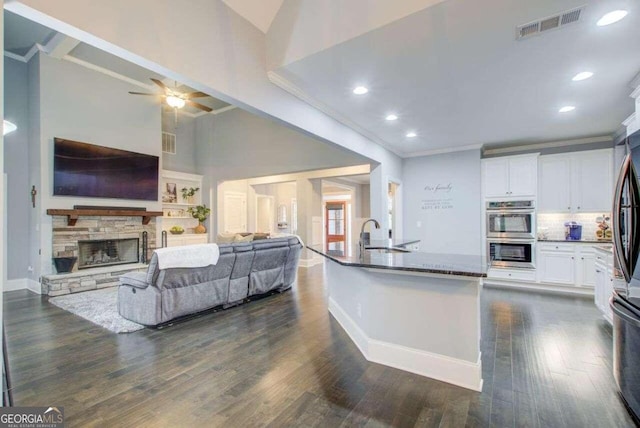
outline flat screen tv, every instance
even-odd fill
[[[58,138],[54,138],[54,195],[63,196],[69,196],[124,199],[158,201],[159,157]]]

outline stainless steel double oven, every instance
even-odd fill
[[[497,201],[487,202],[486,209],[487,253],[491,267],[533,269],[535,268],[535,242],[536,226],[535,205],[533,200],[525,200],[521,201]]]

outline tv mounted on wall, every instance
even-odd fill
[[[61,196],[71,196],[158,201],[159,157],[58,138],[54,138],[54,195]]]

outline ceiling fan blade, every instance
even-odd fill
[[[158,94],[146,93],[131,91],[129,91],[129,94],[139,95],[152,96],[163,97],[166,95]]]
[[[212,110],[211,108],[202,104],[197,103],[193,101],[187,100],[185,100],[186,104],[193,107],[200,109],[206,112],[211,112]]]
[[[160,87],[165,91],[169,91],[169,89],[164,83],[159,80],[154,78],[150,78],[150,80],[154,82],[154,83]]]
[[[195,91],[195,92],[186,93],[182,94],[182,98],[186,99],[184,100],[195,98],[208,97],[209,95],[205,93],[199,91]]]

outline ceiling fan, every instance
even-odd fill
[[[159,97],[165,100],[168,105],[177,110],[182,108],[186,105],[208,112],[212,112],[212,109],[205,105],[193,101],[190,99],[195,98],[208,97],[209,95],[199,91],[187,93],[182,93],[165,85],[162,81],[154,78],[149,79],[152,81],[165,92],[158,94],[129,91],[130,94]]]

